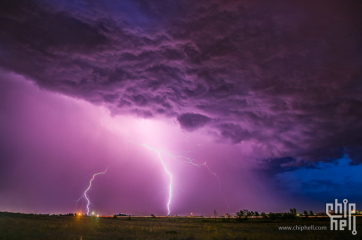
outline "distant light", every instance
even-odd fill
[[[79,217],[81,214],[82,213],[78,213]]]
[[[94,215],[94,212],[92,212],[92,215]]]
[[[99,215],[96,216],[99,217]]]

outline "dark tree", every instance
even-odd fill
[[[241,220],[244,215],[244,211],[242,210],[238,211],[240,212],[236,212],[237,218],[238,216],[238,221],[242,221]]]
[[[306,218],[308,217],[308,213],[305,209],[304,211],[304,214]]]
[[[247,209],[243,209],[244,214],[243,214],[245,217],[246,219],[247,217],[250,213]]]
[[[242,218],[244,214],[244,213],[241,209],[238,213],[237,211],[236,214],[238,217],[238,218]]]

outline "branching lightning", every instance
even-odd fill
[[[159,151],[159,150],[152,148],[145,144],[142,144],[140,145],[144,146],[149,150],[155,151],[157,154],[164,168],[166,173],[170,176],[169,195],[169,197],[167,205],[168,215],[170,215],[170,206],[172,195],[172,175],[168,170],[163,160],[162,159],[161,155]]]
[[[171,173],[167,170],[166,166],[162,159],[160,152],[161,154],[161,152],[178,161],[184,163],[190,164],[194,166],[199,167],[203,166],[207,168],[207,169],[218,181],[219,186],[219,190],[224,199],[227,206],[226,212],[228,211],[229,205],[229,204],[224,193],[223,193],[220,180],[216,173],[212,172],[205,162],[202,164],[198,164],[194,163],[192,158],[185,156],[181,155],[175,156],[173,155],[169,152],[164,150],[160,150],[152,148],[145,144],[141,144],[141,145],[146,147],[147,149],[155,151],[158,155],[168,175],[170,175],[170,181],[169,200],[167,205],[168,211],[168,215],[170,214],[170,210],[169,207],[172,195],[171,193],[172,191],[172,177]],[[181,158],[186,159],[186,161],[182,161],[178,159]]]
[[[222,190],[221,183],[219,177],[215,174],[217,173],[212,172],[208,166],[207,167],[206,162],[202,164],[200,164],[206,167],[210,173],[216,177],[218,181],[219,185],[219,190],[220,192],[223,196],[227,206],[226,212],[228,212],[229,206],[229,204]]]
[[[198,164],[194,163],[192,158],[181,155],[177,156],[175,156],[168,152],[164,150],[158,150],[164,153],[170,157],[175,159],[180,162],[190,164],[197,167],[203,166],[207,168],[207,169],[218,181],[219,186],[219,190],[224,199],[227,206],[226,212],[227,212],[229,208],[229,204],[224,193],[223,193],[221,185],[221,182],[219,178],[216,174],[217,173],[212,172],[211,170],[205,162],[202,164]],[[178,158],[182,158],[186,159],[186,161],[182,161],[178,160]]]
[[[198,164],[193,162],[195,160],[190,157],[189,157],[182,155],[177,155],[177,156],[172,154],[166,150],[160,149],[156,149],[151,147],[146,144],[141,144],[128,139],[124,134],[120,132],[121,136],[127,141],[136,145],[142,146],[148,149],[149,150],[156,152],[159,159],[163,166],[165,171],[169,176],[170,177],[169,192],[167,207],[168,215],[170,215],[170,207],[172,196],[172,179],[173,177],[169,170],[168,170],[166,165],[162,157],[161,153],[162,153],[174,159],[179,162],[187,164],[190,164],[194,166],[199,167],[203,166],[207,168],[210,173],[215,176],[215,177],[218,181],[219,186],[219,190],[224,199],[227,206],[226,212],[228,211],[229,205],[227,200],[223,192],[222,191],[221,183],[219,177],[213,172],[210,169],[206,164],[206,162],[202,164]],[[205,143],[201,143],[203,144],[198,144],[194,145],[199,147]],[[114,127],[119,130],[117,126],[112,125],[112,127]],[[85,193],[84,197],[85,195],[86,197],[86,191]],[[180,160],[180,159],[184,159],[185,160]]]
[[[95,173],[92,177],[89,183],[89,186],[88,187],[84,192],[83,194],[77,201],[78,204],[79,200],[83,198],[86,199],[87,203],[87,215],[89,215],[90,208],[89,210],[89,208],[91,204],[89,197],[87,194],[87,193],[90,189],[92,185],[92,181],[94,180],[95,176],[103,174],[105,174],[109,167],[109,165],[104,172]]]

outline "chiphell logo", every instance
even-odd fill
[[[357,234],[356,227],[356,216],[351,216],[353,215],[351,214],[356,212],[356,204],[354,203],[348,203],[348,200],[346,199],[343,200],[343,205],[342,203],[338,203],[338,199],[335,199],[334,205],[333,203],[327,203],[326,206],[326,213],[330,218],[331,219],[330,226],[330,230],[345,230],[346,227],[348,227],[348,230],[352,231],[353,236]],[[353,226],[353,230],[352,230],[352,226]]]

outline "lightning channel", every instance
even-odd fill
[[[227,206],[226,213],[229,207],[229,204],[224,193],[223,193],[220,180],[216,173],[212,172],[210,168],[206,165],[206,162],[202,164],[199,164],[195,163],[193,158],[183,155],[174,155],[169,152],[166,150],[160,149],[156,149],[151,147],[146,144],[141,144],[128,139],[126,135],[122,133],[118,127],[119,126],[112,125],[108,125],[118,130],[120,135],[127,141],[136,145],[145,147],[149,150],[153,151],[158,154],[157,155],[166,173],[169,175],[170,179],[169,190],[169,194],[167,206],[168,215],[170,215],[170,207],[172,196],[172,175],[168,169],[164,161],[163,161],[161,153],[162,153],[174,159],[179,162],[186,164],[190,164],[194,166],[199,167],[203,166],[207,168],[207,169],[218,181],[219,187],[219,191],[223,197]],[[205,143],[201,143],[203,144],[197,144],[199,147]],[[190,152],[189,150],[187,153]],[[184,160],[179,160],[182,159]]]
[[[108,169],[111,166],[109,165],[105,170],[105,171],[93,174],[92,178],[90,179],[88,188],[84,191],[83,195],[77,200],[77,204],[79,201],[79,200],[83,198],[86,199],[87,203],[87,207],[86,205],[87,211],[87,215],[89,215],[90,208],[89,210],[89,208],[91,204],[91,202],[88,195],[87,194],[87,193],[90,189],[92,185],[92,182],[95,178],[95,176],[105,174]]]
[[[219,177],[215,174],[217,173],[212,172],[208,166],[207,166],[206,162],[202,164],[200,164],[206,167],[210,173],[216,177],[218,181],[219,185],[219,190],[222,195],[224,198],[225,202],[227,206],[226,213],[227,213],[229,208],[229,204],[227,200],[225,195],[224,194],[222,190],[221,183]]]
[[[143,146],[147,148],[148,150],[152,150],[152,151],[156,152],[164,168],[166,173],[170,176],[169,195],[167,206],[168,214],[169,217],[170,213],[170,206],[172,195],[172,175],[168,170],[165,163],[164,162],[162,158],[161,154],[158,150],[148,146],[147,144],[141,144],[141,146]]]

